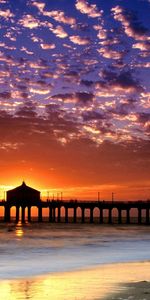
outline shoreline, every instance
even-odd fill
[[[150,288],[150,261],[140,261],[142,262],[125,263],[121,263],[97,266],[97,267],[59,273],[50,273],[37,276],[14,279],[6,279],[0,280],[1,300],[11,299],[14,300],[22,299],[23,300],[32,295],[32,300],[40,299],[45,300],[51,299],[56,300],[63,300],[67,299],[72,300],[77,299],[81,300],[82,299],[90,300],[99,299],[108,300],[112,299],[116,300],[123,299],[132,299],[138,300],[142,299],[149,300],[150,296],[149,292]],[[140,291],[139,295],[147,295],[142,298],[137,298],[136,290]],[[134,298],[128,298],[133,295]],[[147,294],[143,294],[146,290]],[[28,290],[28,296],[26,294]]]
[[[62,275],[86,272],[100,271],[102,269],[106,269],[106,270],[110,268],[112,269],[119,268],[125,266],[139,266],[145,264],[149,264],[150,266],[150,260],[142,260],[136,261],[136,260],[134,261],[127,261],[107,263],[103,263],[89,266],[85,267],[87,266],[82,267],[59,271],[45,272],[39,273],[35,273],[31,275],[17,275],[19,276],[1,278],[1,274],[0,277],[0,282],[3,281],[7,281],[24,280],[28,280],[39,279],[44,278],[48,276],[60,276],[62,273]]]

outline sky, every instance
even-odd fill
[[[0,195],[1,199],[5,190],[20,184],[24,180],[29,185],[39,189],[46,196],[63,192],[64,197],[95,199],[99,190],[101,199],[110,199],[113,191],[116,199],[150,199],[150,145],[149,141],[150,121],[150,104],[149,73],[150,63],[149,57],[150,51],[149,20],[150,0],[41,0],[0,0],[0,146]]]

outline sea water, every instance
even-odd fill
[[[35,223],[22,226],[21,224],[13,225],[0,224],[0,279],[6,279],[21,278],[29,276],[42,275],[50,273],[54,274],[60,272],[72,271],[109,264],[127,262],[149,261],[150,257],[150,228],[145,226],[108,225],[88,224],[58,224]]]

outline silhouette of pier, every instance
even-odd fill
[[[131,212],[132,209],[137,212],[136,223],[150,225],[150,200],[144,201],[145,200],[131,201],[91,201],[67,200],[69,201],[61,200],[52,200],[42,201],[40,198],[40,192],[28,186],[23,182],[21,186],[7,192],[7,197],[6,201],[0,201],[0,206],[4,206],[4,216],[3,221],[8,222],[12,220],[11,212],[11,208],[15,206],[16,210],[15,221],[17,222],[20,220],[23,224],[25,221],[25,211],[27,208],[27,216],[26,218],[28,222],[31,222],[31,208],[35,206],[38,210],[38,222],[42,222],[44,218],[43,217],[43,209],[47,209],[49,222],[53,223],[54,222],[58,223],[62,222],[68,223],[70,220],[70,211],[72,211],[73,215],[71,219],[73,223],[77,223],[79,209],[80,211],[80,219],[82,223],[85,223],[87,220],[86,216],[88,211],[89,216],[88,220],[91,224],[94,223],[95,217],[95,209],[96,211],[96,218],[100,224],[104,223],[106,210],[108,215],[107,220],[107,224],[113,224],[114,221],[113,212],[115,209],[115,218],[118,224],[124,223],[124,218],[126,224],[130,224],[132,219]],[[143,211],[145,216],[144,219],[144,224],[143,221]]]

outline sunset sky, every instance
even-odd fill
[[[150,21],[150,0],[40,0],[0,0],[0,157],[0,198],[3,198],[4,191],[21,184],[23,180],[29,185],[42,191],[42,195],[51,195],[62,191],[65,197],[96,199],[99,190],[102,199],[110,199],[113,191],[116,199],[150,199],[150,145],[149,141],[150,121],[150,58],[150,39],[149,35]]]

